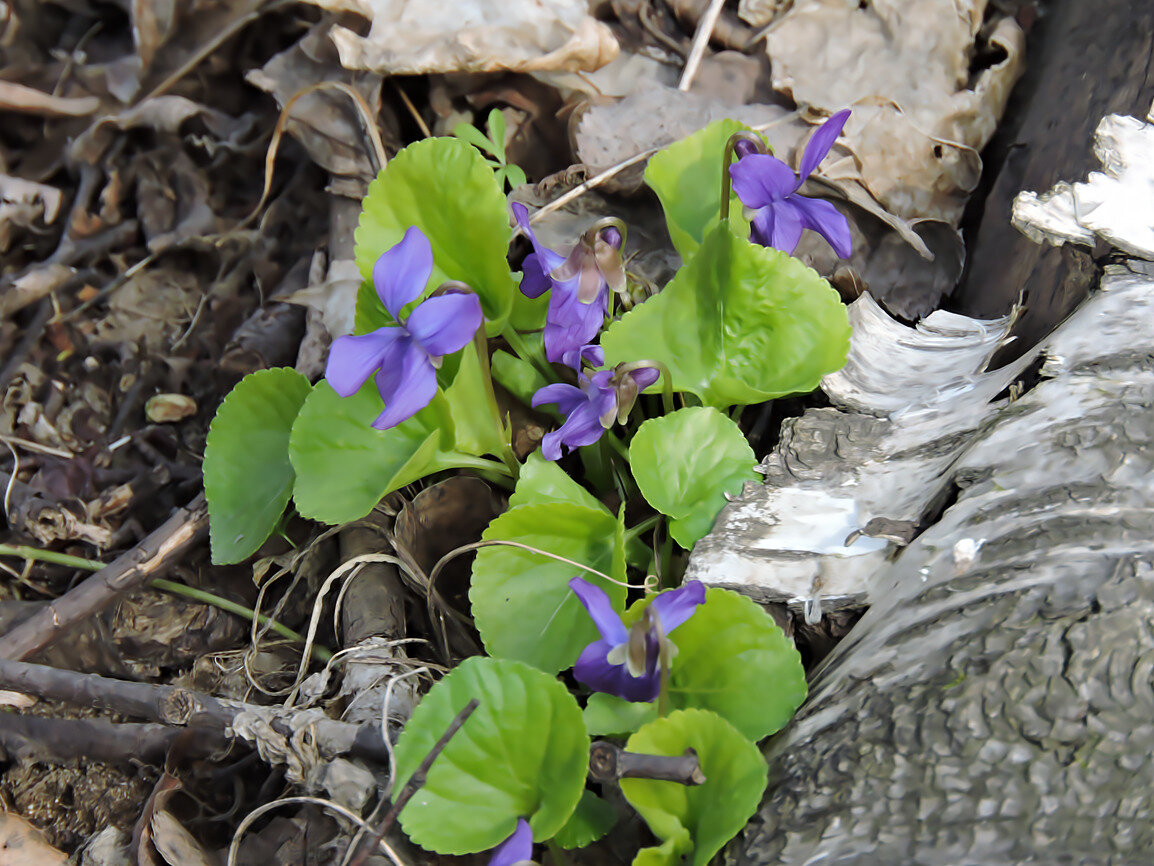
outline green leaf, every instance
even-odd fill
[[[522,467],[516,488],[509,501],[509,509],[524,505],[558,502],[575,504],[610,514],[609,510],[597,499],[587,491],[553,461],[546,460],[538,450],[529,455]]]
[[[737,121],[728,119],[715,122],[701,130],[662,149],[649,160],[644,176],[646,182],[657,194],[662,204],[671,240],[684,261],[688,261],[709,231],[719,223],[723,156],[726,143],[733,134],[749,128]],[[730,218],[732,231],[742,237],[748,236],[748,221],[742,216],[742,205],[735,194],[731,192]]]
[[[848,354],[850,331],[847,312],[836,291],[812,269],[780,251],[753,245],[719,225],[661,293],[641,304],[610,325],[601,340],[609,365],[636,359],[641,346],[645,357],[662,361],[670,371],[673,389],[696,394],[707,406],[722,407],[755,403],[815,388],[824,375],[842,368]]]
[[[295,474],[288,455],[289,437],[294,421],[312,388],[305,377],[289,368],[275,368],[249,374],[232,390],[219,407],[210,427],[203,464],[204,486],[209,509],[212,561],[219,564],[240,562],[256,551],[274,529],[291,495]]]
[[[556,834],[553,841],[562,848],[571,849],[584,847],[601,838],[612,829],[617,820],[618,814],[613,806],[590,791],[584,790],[577,807],[567,823]]]
[[[531,404],[532,397],[535,392],[549,383],[541,373],[530,363],[502,350],[496,350],[491,359],[491,372],[494,380],[527,406]]]
[[[461,280],[479,296],[490,336],[499,333],[509,315],[516,287],[506,257],[512,234],[504,193],[485,160],[473,146],[457,138],[442,137],[425,139],[410,145],[395,156],[370,185],[356,233],[356,259],[364,280],[371,280],[373,266],[380,255],[400,241],[408,227],[419,226],[431,243],[434,261],[431,285],[435,287],[447,280]]]
[[[453,135],[471,144],[482,151],[495,157],[498,156],[493,144],[484,133],[483,133],[470,123],[461,122],[455,125],[453,129]]]
[[[458,368],[451,384],[443,391],[453,420],[455,450],[472,455],[492,454],[500,456],[503,448],[508,441],[492,392],[487,363],[483,363],[474,342],[470,342],[459,355],[460,359]]]
[[[622,735],[630,733],[658,717],[656,702],[630,702],[614,695],[599,692],[591,694],[584,711],[585,724],[589,733],[594,736],[615,735]]]
[[[622,779],[620,785],[623,794],[659,839],[674,841],[678,854],[690,854],[682,845],[687,830],[692,843],[692,866],[704,866],[741,829],[756,810],[767,783],[767,768],[758,748],[723,718],[707,710],[680,710],[648,724],[630,737],[626,748],[633,752],[679,757],[689,748],[695,750],[706,782],[699,786],[686,786],[670,781]],[[660,863],[666,861],[649,859],[643,863]]]
[[[625,589],[571,564],[532,551],[506,546],[494,546],[481,549],[475,558],[469,595],[474,619],[486,649],[493,656],[520,660],[552,674],[572,666],[583,648],[600,637],[593,622],[567,583],[573,576],[580,576],[604,589],[618,609],[624,606]],[[549,501],[513,508],[491,522],[482,539],[514,541],[565,558],[621,579],[624,572],[624,523],[603,510],[563,502]]]
[[[525,172],[518,166],[514,164],[506,164],[505,171],[506,178],[511,188],[515,188],[527,182],[527,178]]]
[[[679,650],[672,663],[668,685],[668,701],[674,708],[701,707],[718,713],[754,742],[777,731],[786,724],[806,697],[807,689],[804,670],[796,648],[765,610],[747,597],[725,589],[708,588],[705,601],[690,618],[671,633],[670,638]],[[625,619],[631,623],[640,613],[640,608],[635,604]]]
[[[289,439],[289,457],[297,476],[293,496],[300,515],[335,525],[364,517],[384,495],[433,472],[467,463],[452,451],[453,427],[443,395],[438,394],[429,406],[401,424],[383,432],[370,426],[384,407],[372,377],[355,395],[347,398],[340,398],[325,381],[318,384],[303,405]]]
[[[643,423],[630,443],[630,467],[639,488],[650,505],[671,518],[670,533],[682,547],[689,549],[711,529],[717,515],[727,502],[726,495],[740,493],[745,481],[759,478],[753,470],[757,459],[737,424],[714,408],[692,407],[678,410],[667,416],[650,419]]]
[[[535,299],[530,299],[518,290],[515,295],[513,303],[513,308],[510,318],[510,324],[520,332],[528,332],[541,331],[544,326],[548,310],[549,298],[549,292],[545,292]],[[536,335],[539,340],[540,335]]]
[[[506,134],[506,125],[505,118],[501,110],[495,108],[490,111],[487,121],[488,137],[495,150],[494,155],[502,164],[506,162],[506,150],[505,146]]]
[[[481,703],[432,764],[427,779],[400,814],[401,825],[412,840],[424,848],[442,854],[465,854],[495,847],[512,833],[519,817],[527,818],[537,841],[547,840],[566,824],[581,798],[588,767],[589,742],[576,701],[557,679],[519,662],[478,657],[468,658],[432,688],[417,707],[396,744],[396,792],[400,790],[455,717],[473,697]]]

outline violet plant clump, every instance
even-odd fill
[[[426,139],[397,153],[371,187],[357,232],[357,261],[365,280],[357,300],[355,333],[334,339],[323,382],[311,387],[301,376],[269,375],[238,390],[250,404],[224,415],[205,456],[213,526],[239,518],[229,467],[258,466],[273,505],[255,519],[268,535],[290,498],[303,516],[337,524],[363,515],[387,494],[445,471],[467,471],[512,490],[508,509],[490,522],[471,569],[470,612],[489,657],[466,659],[429,691],[400,737],[397,759],[412,770],[470,695],[481,701],[400,820],[420,845],[451,855],[492,849],[492,866],[528,862],[535,842],[580,848],[605,834],[617,818],[616,808],[584,789],[590,735],[649,737],[661,722],[686,742],[717,742],[702,795],[748,814],[760,795],[757,779],[734,786],[731,766],[794,713],[806,692],[797,651],[764,610],[734,593],[679,579],[689,550],[710,528],[727,498],[756,478],[757,461],[739,422],[742,407],[809,389],[846,361],[849,319],[833,287],[791,256],[804,229],[819,231],[842,257],[850,253],[849,223],[831,204],[797,194],[838,137],[847,111],[822,124],[805,148],[799,171],[743,142],[755,133],[725,120],[659,152],[646,171],[684,263],[659,292],[640,291],[626,267],[626,226],[614,217],[593,222],[564,254],[540,242],[527,206],[508,201],[484,156],[458,139]],[[653,824],[679,858],[707,860],[717,843],[687,813]],[[248,437],[255,419],[275,432],[281,453],[259,455]],[[728,216],[729,187],[717,183],[721,173],[753,215],[750,227]],[[516,277],[506,257],[516,232],[533,247]],[[560,422],[532,435],[540,420],[528,410],[553,408]],[[575,690],[554,678],[571,667]],[[553,720],[552,727],[531,724],[535,712]],[[443,656],[452,662],[441,616]],[[479,792],[471,809],[459,792]],[[291,400],[275,389],[287,382]]]

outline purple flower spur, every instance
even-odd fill
[[[816,231],[830,243],[839,257],[848,258],[851,253],[851,237],[847,219],[830,202],[798,195],[797,191],[828,153],[843,128],[851,112],[847,109],[833,115],[814,134],[804,149],[798,174],[783,161],[771,155],[757,152],[749,142],[738,141],[734,151],[741,157],[729,168],[734,190],[743,204],[754,212],[751,222],[750,241],[792,254],[799,242],[804,228]]]
[[[601,635],[601,639],[590,644],[583,650],[574,667],[575,678],[593,690],[612,694],[632,702],[650,702],[659,696],[663,672],[677,651],[666,635],[690,618],[705,598],[705,586],[698,581],[690,581],[677,589],[660,593],[646,606],[640,619],[628,629],[614,610],[607,594],[592,583],[576,577],[569,581],[569,586],[585,607]]]
[[[373,269],[373,283],[380,299],[397,324],[386,326],[364,335],[338,337],[332,344],[324,378],[341,397],[352,396],[372,374],[386,408],[371,426],[383,430],[397,425],[427,406],[437,391],[436,371],[443,356],[461,350],[472,338],[484,319],[479,300],[473,293],[454,291],[425,299],[402,322],[400,309],[421,295],[432,273],[433,259],[430,242],[416,226],[409,228],[401,241],[379,257]]]

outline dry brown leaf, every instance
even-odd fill
[[[366,38],[343,26],[333,27],[332,36],[345,68],[370,70],[386,74],[555,70],[593,71],[617,57],[619,46],[609,27],[589,15],[586,0],[503,0],[500,4],[485,0],[459,0],[449,3],[431,3],[424,0],[310,0],[317,5],[335,12],[352,11],[367,17],[372,26]]]
[[[0,175],[0,251],[7,251],[19,229],[27,228],[39,223],[49,224],[54,221],[60,209],[62,193],[54,187],[7,175]]]
[[[76,272],[75,269],[58,263],[49,263],[33,270],[16,279],[6,293],[0,296],[0,320],[54,292],[71,279]],[[0,213],[4,212],[0,205]]]
[[[0,815],[0,866],[65,866],[68,862],[67,856],[47,843],[40,831],[20,816],[3,811]]]
[[[137,48],[137,53],[144,69],[149,67],[158,50],[171,36],[177,19],[176,0],[133,0],[131,9],[133,38]]]
[[[333,174],[357,177],[367,182],[375,176],[376,170],[369,151],[369,139],[355,108],[346,94],[321,89],[300,97],[293,107],[287,129],[307,150],[311,159]],[[350,73],[339,65],[336,58],[326,58],[325,54],[333,54],[333,48],[327,36],[328,25],[317,25],[295,45],[271,58],[262,68],[249,71],[245,77],[248,82],[272,94],[281,108],[299,92],[322,81],[340,81],[350,84],[363,98],[375,116],[380,112],[381,75],[371,72]]]
[[[18,83],[9,81],[0,81],[0,110],[51,116],[74,117],[81,117],[92,114],[100,108],[100,99],[94,96],[78,97],[64,97],[52,95]]]
[[[192,834],[167,810],[158,810],[153,815],[150,823],[151,829],[151,840],[157,851],[170,866],[218,866],[217,861],[203,849]]]
[[[1010,18],[999,19],[984,40],[997,61],[972,78],[971,67],[988,0],[867,0],[858,4],[836,0],[800,0],[771,27],[766,41],[776,89],[826,114],[848,107],[854,110],[842,136],[857,164],[843,164],[840,176],[827,166],[826,177],[858,181],[889,211],[907,219],[930,218],[957,224],[966,199],[981,173],[980,150],[990,138],[1022,66],[1023,32]]]

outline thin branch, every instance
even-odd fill
[[[50,646],[73,625],[104,609],[123,594],[136,589],[171,565],[175,558],[201,539],[208,530],[208,516],[204,497],[201,493],[185,508],[180,509],[136,546],[17,626],[0,638],[0,658],[17,660],[26,658]]]
[[[711,0],[710,5],[699,21],[690,53],[678,85],[678,91],[688,91],[697,72],[703,56],[721,13],[725,0]]]
[[[352,862],[351,866],[362,866],[370,850],[376,847],[409,801],[424,784],[432,764],[479,705],[479,700],[473,697],[453,719],[445,731],[423,759],[397,796],[375,832],[370,847],[362,849]]]
[[[696,754],[690,749],[684,756],[663,756],[629,752],[608,741],[599,740],[593,742],[590,752],[590,767],[589,774],[594,780],[602,782],[614,782],[622,778],[639,778],[670,781],[689,786],[701,785],[706,781]]]

